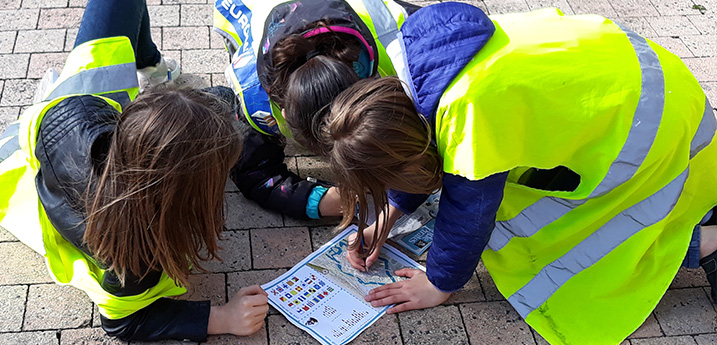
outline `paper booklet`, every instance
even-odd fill
[[[396,222],[387,237],[416,255],[421,255],[426,251],[432,242],[433,238],[434,220],[438,212],[440,197],[440,190],[430,196],[414,213],[400,217]],[[368,198],[369,210],[368,218],[366,222],[370,226],[376,219],[373,207],[373,200]]]
[[[373,288],[406,279],[395,275],[394,271],[406,267],[425,270],[423,267],[390,245],[384,245],[377,261],[370,268],[368,272],[362,272],[355,269],[350,265],[346,256],[348,248],[348,236],[356,231],[356,226],[351,226],[319,249],[300,262],[283,275],[262,286],[269,296],[269,303],[286,317],[290,322],[311,335],[322,344],[345,344],[352,340],[384,314],[390,306],[375,308],[364,300],[364,296]]]

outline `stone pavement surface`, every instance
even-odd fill
[[[193,286],[182,298],[211,300],[213,304],[223,304],[243,286],[269,282],[332,237],[331,230],[337,219],[306,222],[267,212],[245,199],[229,181],[226,189],[228,217],[221,262],[211,262],[206,266],[210,273],[192,275]],[[48,275],[42,258],[0,228],[0,344],[123,344],[104,334],[100,327],[98,310],[83,292],[73,288],[54,284]],[[490,14],[532,10],[545,7],[557,7],[566,13],[598,13],[621,23],[667,48],[681,57],[702,84],[713,104],[717,104],[717,0],[468,0]],[[547,344],[544,340],[525,323],[498,292],[486,270],[481,265],[467,286],[439,307],[383,317],[355,340],[355,344]],[[47,68],[61,69],[74,40],[86,0],[0,0],[0,132],[30,104],[37,82]],[[227,84],[222,72],[229,59],[218,36],[211,32],[212,2],[207,0],[147,0],[155,41],[165,54],[180,62],[184,73],[178,82],[198,87]],[[708,296],[708,285],[702,270],[681,270],[659,305],[642,326],[622,344],[636,345],[717,344],[717,313]],[[249,338],[229,336],[210,337],[207,344],[317,344],[312,338],[289,323],[283,316],[272,310],[267,318],[265,327]],[[290,148],[287,164],[301,175],[330,178],[324,163],[301,150]],[[437,2],[420,0],[412,3],[424,6]],[[173,344],[181,342],[165,341],[156,344]]]

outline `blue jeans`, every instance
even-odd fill
[[[708,221],[711,217],[714,211],[714,209],[708,212],[700,223],[700,225],[695,226],[693,232],[692,237],[686,256],[683,261],[682,266],[688,268],[696,268],[700,267],[700,245],[701,225]]]
[[[125,36],[129,38],[134,49],[137,69],[156,65],[161,60],[161,55],[151,37],[149,17],[145,0],[90,0],[87,4],[78,32],[75,43],[75,47],[85,42],[96,39],[117,36]]]

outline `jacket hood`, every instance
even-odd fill
[[[411,89],[416,92],[413,96],[418,112],[423,114],[433,125],[438,102],[444,91],[460,72],[480,50],[492,36],[495,31],[495,27],[493,23],[483,11],[471,5],[460,3],[447,2],[426,7],[418,11],[406,19],[401,29],[406,49],[406,56],[410,79],[413,84]]]

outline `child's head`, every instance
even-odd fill
[[[283,109],[286,121],[298,142],[317,152],[321,152],[312,130],[314,117],[342,91],[360,79],[358,72],[363,78],[370,75],[374,72],[367,53],[367,43],[358,38],[358,31],[353,35],[348,33],[333,31],[340,28],[332,28],[328,22],[321,20],[310,25],[299,33],[290,35],[277,42],[272,48],[272,65],[267,67],[268,94],[273,101]]]
[[[327,156],[341,194],[343,209],[352,210],[358,199],[360,220],[366,219],[367,211],[366,195],[370,194],[374,199],[377,213],[388,206],[386,190],[393,189],[410,193],[430,193],[441,187],[442,169],[441,160],[433,143],[431,130],[425,118],[418,113],[410,97],[406,95],[399,79],[392,77],[361,80],[339,95],[334,101],[322,127],[321,140],[327,151]],[[354,215],[349,212],[344,214],[340,227],[348,226]],[[377,229],[379,239],[385,239],[388,235],[388,229]],[[374,249],[376,241],[374,241],[369,252]]]
[[[217,240],[224,226],[223,204],[225,183],[230,169],[240,154],[241,140],[232,123],[235,112],[225,102],[208,93],[196,90],[159,88],[147,91],[123,110],[110,141],[107,156],[98,167],[86,197],[87,227],[84,239],[97,259],[105,264],[123,280],[128,272],[141,277],[149,270],[163,270],[175,281],[186,285],[191,265],[201,269],[200,261],[214,257],[218,248]]]

